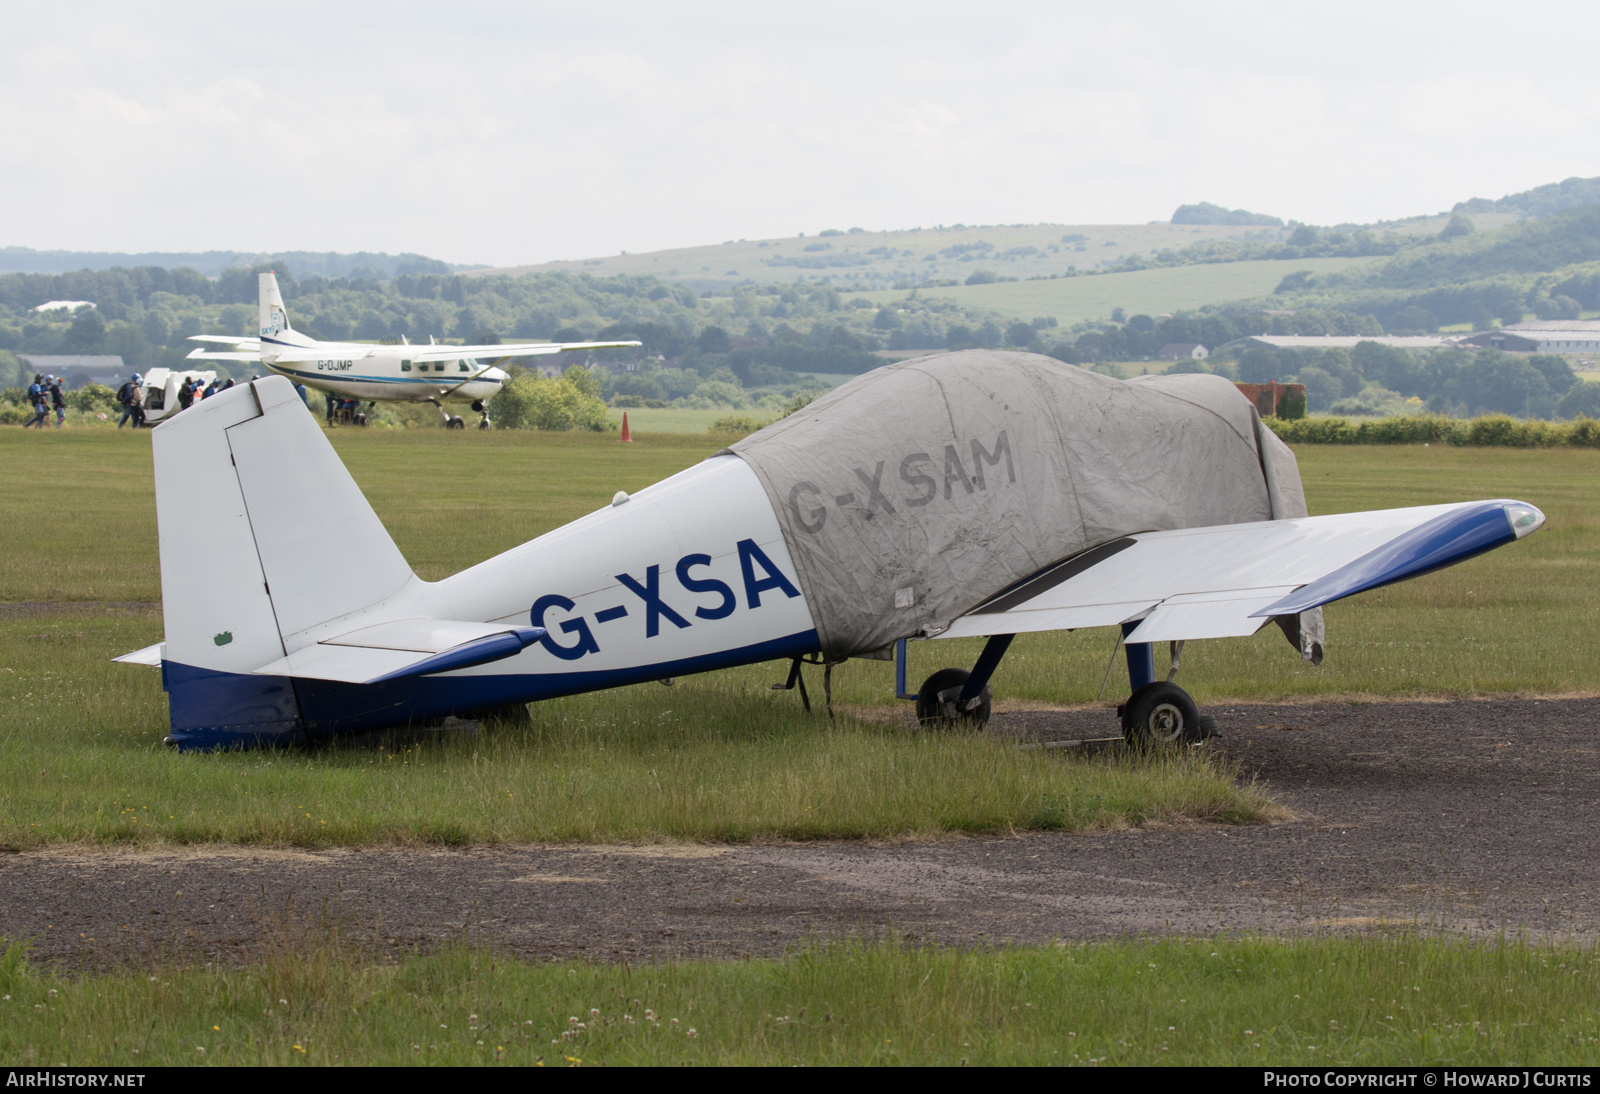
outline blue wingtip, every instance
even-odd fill
[[[541,627],[512,627],[503,632],[465,643],[395,671],[365,682],[371,684],[477,666],[510,657],[541,639],[547,631]]]
[[[1441,569],[1521,538],[1542,526],[1545,517],[1537,508],[1515,500],[1484,501],[1445,513],[1252,614],[1261,618],[1300,613],[1345,597]]]

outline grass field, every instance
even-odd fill
[[[775,416],[775,412],[760,410],[737,410],[722,408],[705,410],[674,407],[660,408],[615,408],[611,409],[611,418],[620,423],[624,412],[628,415],[631,432],[695,434],[704,439],[710,425],[717,420],[733,415],[745,416],[765,421]]]
[[[1211,303],[1270,294],[1285,275],[1298,270],[1332,272],[1375,260],[1362,258],[1323,258],[1298,260],[1273,260],[1174,267],[1050,280],[1033,280],[919,290],[921,296],[951,298],[967,308],[992,310],[1007,318],[1030,320],[1037,317],[1053,317],[1063,324],[1109,319],[1114,308],[1123,307],[1129,315],[1170,313]],[[887,290],[849,294],[881,305],[905,298],[906,292]]]
[[[535,705],[531,727],[487,729],[479,739],[433,733],[387,748],[366,745],[291,753],[175,757],[157,744],[165,729],[165,699],[154,670],[108,664],[108,658],[160,639],[159,586],[147,435],[85,430],[40,436],[0,429],[0,450],[17,469],[0,493],[13,544],[0,566],[0,692],[11,713],[0,730],[0,843],[16,847],[75,841],[231,841],[276,844],[932,835],[949,831],[1109,827],[1191,817],[1244,822],[1267,814],[1265,797],[1198,759],[1106,760],[1024,752],[990,737],[921,735],[892,693],[892,665],[854,660],[834,673],[840,720],[802,715],[793,695],[768,690],[787,666],[774,663]],[[1520,496],[1545,508],[1551,523],[1533,539],[1453,569],[1329,608],[1329,659],[1320,669],[1301,663],[1276,631],[1189,647],[1182,680],[1200,700],[1582,693],[1600,690],[1592,618],[1600,598],[1600,451],[1305,447],[1299,457],[1314,511],[1326,512],[1488,496]],[[333,442],[420,575],[437,579],[605,504],[617,489],[635,490],[717,450],[717,437],[643,433],[632,446],[591,434],[336,433]],[[1100,630],[1020,637],[993,682],[997,702],[1093,703],[1115,638]],[[978,642],[912,643],[912,679],[975,659]],[[195,581],[228,580],[196,559]],[[1104,701],[1120,698],[1119,665]]]
[[[1592,949],[1502,940],[1473,945],[1412,926],[1363,938],[1161,940],[968,951],[824,941],[779,959],[606,965],[509,960],[482,937],[423,954],[371,950],[360,924],[295,920],[292,907],[263,922],[260,945],[240,965],[219,964],[176,935],[151,958],[73,974],[28,962],[24,946],[0,947],[0,1056],[13,1066],[218,1064],[1039,1063],[1081,1064],[1591,1064],[1600,1053],[1600,960]],[[1186,821],[1251,822],[1279,812],[1263,793],[1201,753],[1147,757],[1026,752],[992,737],[919,734],[891,694],[890,665],[851,661],[835,674],[842,717],[803,716],[792,696],[767,690],[785,666],[768,665],[534,705],[531,724],[283,752],[176,755],[159,745],[167,709],[155,672],[107,662],[162,635],[148,436],[89,429],[37,436],[0,429],[0,451],[15,470],[0,489],[0,514],[12,530],[0,577],[0,845],[245,843],[274,845],[929,836],[956,831],[1065,830]],[[1600,598],[1600,451],[1303,447],[1298,453],[1314,512],[1500,495],[1524,497],[1547,510],[1549,528],[1521,545],[1329,609],[1330,660],[1318,670],[1299,663],[1277,633],[1190,647],[1183,681],[1203,700],[1594,692],[1598,648],[1588,623]],[[337,433],[334,443],[418,573],[435,579],[587,512],[717,450],[715,436],[642,432],[632,446],[589,434]],[[1021,637],[994,683],[998,701],[1092,702],[1105,667],[1110,633]],[[914,643],[913,677],[975,657],[976,643]],[[195,581],[227,581],[197,559]]]
[[[1405,932],[1363,940],[1343,938],[1174,940],[964,951],[893,944],[825,944],[775,960],[673,962],[635,966],[521,962],[496,956],[491,946],[456,944],[431,955],[382,960],[338,929],[269,928],[260,956],[241,968],[218,968],[176,946],[153,967],[71,977],[29,965],[15,948],[0,961],[0,1055],[13,1067],[68,1063],[82,1066],[415,1064],[470,1065],[964,1064],[1396,1066],[1589,1065],[1600,1059],[1600,962],[1592,949],[1501,941],[1475,945]]]

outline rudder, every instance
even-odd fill
[[[287,379],[268,377],[206,399],[157,428],[152,435],[166,639],[163,667],[176,742],[206,746],[248,739],[297,739],[304,727],[290,680],[253,673],[309,641],[300,631],[376,603],[402,589],[414,577],[388,534]]]

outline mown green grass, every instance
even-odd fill
[[[1297,271],[1333,272],[1374,260],[1359,258],[1321,258],[1294,260],[1266,260],[1173,267],[1045,280],[1028,280],[918,290],[920,296],[949,298],[968,308],[991,310],[1007,318],[1028,320],[1049,315],[1064,324],[1109,319],[1114,308],[1123,307],[1128,315],[1170,313],[1211,303],[1270,294],[1286,274]],[[906,291],[882,290],[847,294],[882,305],[904,298]]]
[[[1102,827],[1190,817],[1235,821],[1263,816],[1264,798],[1205,765],[1029,754],[992,737],[932,737],[913,731],[906,704],[892,699],[892,665],[852,660],[833,674],[841,719],[802,715],[794,694],[769,691],[787,666],[771,664],[534,705],[531,729],[487,728],[477,740],[423,733],[405,754],[368,745],[272,755],[173,756],[157,743],[167,728],[157,672],[107,661],[162,637],[158,611],[110,612],[104,602],[156,601],[159,590],[147,436],[100,432],[36,436],[0,429],[0,448],[22,472],[0,484],[0,507],[14,545],[0,557],[0,600],[59,602],[45,613],[0,613],[0,835],[12,847],[71,841],[227,841],[295,844],[546,839],[729,839],[928,835],[951,831]],[[1496,496],[1522,497],[1545,508],[1550,525],[1531,539],[1437,574],[1329,607],[1329,659],[1319,668],[1302,663],[1275,629],[1249,638],[1192,644],[1180,679],[1202,701],[1590,693],[1600,689],[1600,642],[1590,625],[1600,593],[1600,451],[1305,447],[1298,454],[1315,513]],[[632,445],[581,434],[340,433],[333,441],[410,561],[425,578],[442,577],[607,503],[616,489],[636,490],[717,450],[717,438],[645,433]],[[1115,638],[1109,630],[1021,636],[992,684],[998,702],[1089,703],[1097,697]],[[971,664],[979,642],[919,642],[912,644],[911,684],[941,666]],[[1104,696],[1109,705],[1127,689],[1119,663]],[[195,581],[228,580],[197,559]]]
[[[642,1064],[1112,1064],[1361,1066],[1590,1065],[1599,1060],[1600,961],[1591,947],[1450,941],[1404,932],[1367,938],[1165,940],[966,951],[898,944],[824,944],[777,959],[609,965],[529,963],[497,956],[489,946],[456,944],[430,955],[378,961],[345,933],[289,927],[268,931],[262,954],[240,968],[213,967],[175,947],[157,966],[70,977],[29,964],[14,947],[0,963],[0,1053],[12,1067],[70,1063],[78,1066],[411,1064],[576,1066]]]
[[[159,745],[167,712],[155,671],[110,664],[108,655],[151,636],[157,617],[84,613],[0,621],[0,698],[10,713],[0,729],[0,845],[16,848],[65,843],[232,843],[320,846],[331,844],[794,839],[928,836],[959,831],[1072,830],[1194,820],[1240,823],[1270,815],[1273,808],[1259,788],[1235,785],[1228,771],[1201,754],[1094,758],[1026,750],[986,734],[923,734],[907,719],[891,723],[803,714],[793,696],[773,693],[760,673],[709,676],[668,689],[655,684],[536,704],[530,726],[485,725],[476,736],[438,730],[319,749],[176,755]]]
[[[694,409],[678,407],[652,408],[612,408],[610,417],[620,424],[623,414],[627,413],[631,432],[693,434],[704,440],[713,422],[731,415],[742,415],[765,421],[774,417],[776,412],[757,410],[735,410],[728,408],[708,409]]]

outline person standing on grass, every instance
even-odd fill
[[[131,414],[133,421],[133,428],[137,429],[145,425],[145,414],[143,403],[145,394],[140,374],[135,374],[130,384],[129,402],[125,413]]]
[[[33,419],[25,424],[24,428],[31,426],[37,426],[42,429],[45,418],[48,412],[46,397],[44,391],[44,375],[36,374],[33,382],[28,389],[28,398],[35,415]]]
[[[66,400],[61,387],[63,377],[53,377],[48,387],[51,402],[56,415],[56,427],[60,428],[64,423]]]
[[[117,428],[121,428],[130,418],[135,418],[135,428],[137,428],[137,419],[134,413],[134,394],[138,387],[141,378],[140,374],[136,373],[121,386],[117,393],[117,399],[123,410]]]

